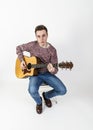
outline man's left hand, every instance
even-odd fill
[[[47,66],[47,68],[50,73],[52,73],[56,70],[55,69],[51,63],[50,62]]]

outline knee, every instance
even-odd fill
[[[60,92],[61,95],[65,95],[67,93],[67,89],[66,88],[62,88]]]

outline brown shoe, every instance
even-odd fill
[[[36,112],[39,114],[43,113],[42,112],[42,102],[39,106],[37,103],[36,108]]]
[[[42,95],[44,99],[45,103],[47,107],[52,107],[52,103],[51,100],[46,98],[45,96],[45,92],[43,92]]]

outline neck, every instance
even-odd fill
[[[50,45],[48,43],[42,44],[39,43],[40,46],[44,48],[46,48]]]

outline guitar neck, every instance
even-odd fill
[[[46,68],[48,64],[33,64],[32,63],[31,68]],[[53,67],[57,67],[58,65],[57,64],[53,64]]]

